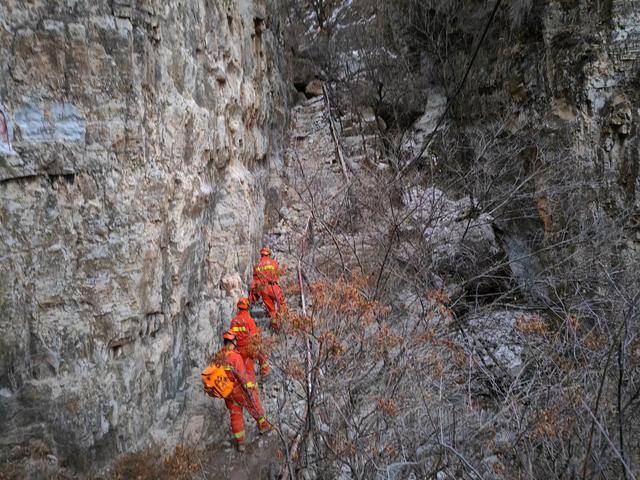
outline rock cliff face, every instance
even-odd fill
[[[584,178],[579,187],[587,187],[612,203],[608,206],[619,211],[638,208],[636,193],[640,181],[637,164],[638,144],[635,134],[638,112],[637,108],[640,47],[640,5],[637,1],[615,0],[604,2],[575,1],[523,2],[525,17],[519,21],[508,17],[497,23],[496,29],[512,28],[512,35],[491,35],[479,60],[475,86],[470,87],[471,98],[463,116],[477,128],[485,128],[488,118],[495,122],[501,112],[509,134],[526,136],[535,131],[539,144],[536,161],[561,163],[568,159]],[[550,231],[559,226],[553,221],[562,219],[562,209],[566,206],[554,201],[553,192],[539,190],[538,199],[545,197],[545,207],[538,205],[544,230]],[[544,174],[537,184],[543,188],[550,175]],[[506,118],[503,110],[509,106]]]
[[[457,199],[471,195],[481,210],[492,211],[499,239],[514,266],[518,258],[562,241],[567,231],[588,240],[590,251],[583,252],[580,262],[588,264],[606,250],[610,263],[640,261],[640,196],[638,123],[640,36],[640,3],[634,0],[513,1],[502,4],[492,21],[463,89],[455,94],[495,2],[402,1],[391,7],[381,0],[345,1],[323,15],[303,11],[305,42],[295,43],[292,78],[299,88],[318,76],[336,85],[338,109],[372,109],[386,122],[380,130],[390,144],[401,138],[400,164],[415,156],[441,117],[448,102],[454,98],[440,132],[415,166],[424,172],[434,167],[434,182],[447,196]],[[539,269],[529,265],[511,273],[528,296],[546,297],[542,284],[553,284],[564,275],[561,270],[543,278]],[[541,264],[554,265],[559,258],[541,253]],[[458,173],[469,177],[460,183],[451,180]],[[409,90],[408,101],[393,96]],[[324,28],[317,28],[318,17],[327,19]],[[513,189],[528,176],[535,180]],[[404,120],[414,121],[406,135]],[[383,41],[390,52],[379,52]]]
[[[470,168],[476,178],[474,191],[482,191],[482,181],[491,177],[501,185],[499,198],[504,198],[520,176],[532,175],[536,179],[511,204],[500,209],[495,221],[512,264],[513,275],[528,294],[544,300],[550,293],[544,289],[565,288],[566,273],[593,264],[609,265],[624,264],[628,279],[621,283],[632,285],[637,277],[633,272],[640,259],[638,220],[640,214],[638,161],[640,145],[637,138],[640,23],[639,2],[618,0],[603,2],[581,0],[516,3],[497,17],[475,66],[473,79],[459,104],[460,112],[457,132],[465,137],[477,160]],[[580,241],[576,261],[546,274],[541,273],[544,268],[568,257],[571,252],[536,254],[542,268],[524,267],[520,272],[513,268],[517,258],[559,244],[568,232]],[[497,154],[483,155],[484,144],[472,138],[489,134]],[[596,283],[598,273],[584,271],[576,274]],[[459,52],[456,58],[462,65],[468,54]],[[505,175],[496,172],[506,164]],[[507,145],[517,146],[509,152]],[[505,154],[506,162],[498,158]]]
[[[50,451],[81,468],[112,459],[118,453],[160,444],[199,440],[204,433],[226,432],[226,423],[209,414],[213,405],[201,395],[198,375],[208,352],[212,351],[248,276],[253,254],[261,239],[266,199],[274,197],[274,167],[280,163],[283,129],[287,120],[278,45],[279,25],[271,7],[261,0],[218,1],[198,0],[8,1],[0,4],[0,331],[0,460],[35,438],[43,440]]]

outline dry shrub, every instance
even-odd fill
[[[144,451],[126,454],[120,458],[113,468],[113,476],[114,480],[151,480],[159,477],[158,458],[153,452],[146,450]]]
[[[594,453],[587,455],[590,430],[594,430],[593,446],[625,441],[625,459],[634,457],[635,423],[630,421],[638,407],[637,367],[640,349],[637,338],[622,344],[624,328],[617,335],[584,316],[513,313],[513,329],[508,328],[496,346],[486,342],[490,323],[475,331],[459,332],[460,321],[450,307],[450,300],[442,290],[429,290],[422,299],[425,314],[411,319],[373,299],[370,286],[364,276],[342,277],[334,281],[314,281],[306,291],[309,308],[306,314],[291,312],[287,317],[287,357],[282,367],[296,388],[288,394],[292,403],[302,398],[306,415],[285,417],[280,420],[282,431],[294,431],[303,444],[289,459],[296,467],[333,477],[364,478],[384,477],[390,468],[401,479],[412,473],[418,478],[429,478],[433,471],[455,471],[456,478],[491,478],[492,474],[508,478],[529,478],[527,471],[546,472],[554,478],[578,474]],[[512,342],[522,362],[511,368],[495,353]],[[621,472],[621,455],[598,458],[603,469],[616,474]],[[634,318],[629,314],[611,319],[609,325],[622,325]],[[608,375],[599,404],[596,399],[603,372]],[[600,424],[592,422],[594,410]]]
[[[184,480],[188,480],[193,477],[191,476],[200,470],[201,464],[198,454],[193,448],[186,447],[183,445],[178,445],[175,450],[173,455],[165,459],[163,467],[162,478]]]
[[[112,472],[112,478],[116,480],[190,480],[195,474],[201,470],[201,463],[198,454],[194,448],[181,445],[177,445],[173,454],[163,459],[152,451],[148,450],[124,455],[115,465]]]
[[[536,315],[530,316],[524,315],[520,315],[516,317],[516,329],[524,334],[531,335],[538,335],[542,336],[546,335],[549,331],[548,327],[546,323],[543,319]]]
[[[54,453],[49,445],[41,439],[30,439],[26,444],[15,446],[11,451],[5,463],[0,463],[0,480],[15,480],[29,478],[45,478],[55,480],[62,480],[74,478],[74,476],[64,467],[58,464],[57,459],[53,454]]]
[[[415,440],[416,428],[398,443],[397,428],[401,425],[426,425],[430,422],[428,409],[416,408],[424,394],[424,387],[450,370],[455,356],[460,356],[460,347],[454,340],[442,338],[443,331],[426,322],[411,326],[394,317],[391,309],[371,297],[368,279],[361,275],[352,275],[333,281],[316,281],[311,284],[307,293],[310,307],[306,315],[293,312],[288,315],[286,326],[291,342],[288,346],[286,359],[281,367],[296,385],[293,398],[304,396],[307,407],[307,417],[292,416],[283,418],[280,426],[298,432],[307,444],[291,461],[331,477],[345,473],[344,464],[349,465],[349,475],[354,478],[372,478],[382,471],[378,468],[400,458],[406,445]],[[449,314],[449,309],[437,301],[445,299],[441,293],[432,299],[435,312]]]
[[[25,466],[15,463],[6,463],[4,464],[0,464],[0,480],[18,480],[23,479],[27,477],[26,472]]]

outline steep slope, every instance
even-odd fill
[[[166,446],[226,434],[226,425],[200,392],[197,375],[207,354],[214,348],[247,277],[254,252],[261,239],[266,201],[275,178],[271,172],[281,162],[282,136],[287,117],[275,9],[263,1],[102,1],[88,2],[3,2],[0,6],[0,102],[9,133],[0,140],[0,304],[0,459],[14,458],[37,440],[45,451],[78,468],[93,468],[121,453],[156,445]]]
[[[343,202],[332,206],[308,235],[310,244],[326,229],[329,242],[315,242],[316,266],[323,262],[322,274],[361,272],[370,280],[366,294],[388,301],[399,315],[397,327],[429,325],[425,337],[433,375],[423,373],[425,358],[416,354],[409,368],[421,388],[405,397],[423,399],[422,406],[409,401],[416,414],[403,424],[404,406],[384,425],[403,425],[397,464],[421,478],[436,475],[446,478],[632,478],[638,471],[639,428],[628,419],[638,415],[638,291],[638,183],[638,11],[636,2],[558,1],[479,2],[354,0],[316,3],[314,11],[302,8],[292,27],[293,78],[299,91],[310,96],[319,78],[325,81],[346,148],[352,141],[354,129],[363,141],[373,131],[379,143],[362,154],[377,171],[351,181]],[[386,464],[361,442],[330,452],[354,472],[369,472]],[[356,414],[342,423],[349,441],[365,430]],[[364,387],[356,389],[350,407],[369,400]],[[324,191],[305,190],[322,202]],[[335,433],[322,424],[318,436]],[[382,390],[380,378],[371,379]]]

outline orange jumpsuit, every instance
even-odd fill
[[[284,296],[281,288],[278,283],[279,279],[279,266],[277,261],[263,254],[258,264],[253,268],[253,281],[250,290],[250,301],[256,301],[259,295],[261,297],[271,319],[271,326],[276,332],[279,328],[278,319],[278,313],[286,311],[286,306]]]
[[[265,354],[255,349],[260,345],[253,343],[260,339],[260,332],[255,323],[248,310],[243,309],[239,309],[238,314],[231,320],[230,331],[236,334],[238,351],[244,359],[249,380],[255,382],[256,378],[254,360],[257,360],[261,366],[261,372],[263,375],[269,373],[269,367],[267,358]]]
[[[243,408],[246,409],[255,420],[260,431],[268,430],[271,426],[266,419],[264,411],[260,402],[255,383],[250,380],[247,374],[244,360],[238,351],[227,348],[223,349],[224,357],[224,368],[230,380],[234,383],[234,388],[230,396],[224,400],[229,413],[232,434],[237,444],[243,444],[245,439],[244,423],[243,416]]]

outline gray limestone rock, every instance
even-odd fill
[[[441,191],[434,187],[424,189],[416,187],[406,192],[404,200],[405,207],[410,214],[407,222],[402,225],[402,231],[410,240],[399,249],[400,258],[409,263],[423,262],[433,274],[449,285],[466,280],[469,288],[480,288],[494,282],[491,273],[488,269],[505,255],[495,236],[492,216],[485,213],[480,214],[467,197],[457,201],[449,198]],[[419,242],[415,241],[416,236],[420,238]],[[428,259],[423,258],[426,253]]]

